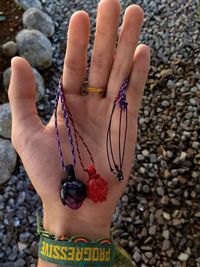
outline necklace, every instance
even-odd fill
[[[61,165],[67,176],[61,181],[60,190],[60,195],[63,205],[66,205],[72,209],[77,209],[81,207],[84,201],[87,197],[95,202],[95,203],[105,201],[107,193],[107,182],[100,175],[96,173],[94,162],[92,155],[87,145],[81,135],[77,129],[68,106],[66,103],[62,84],[62,80],[60,79],[56,96],[54,112],[56,133],[56,137],[59,155],[60,157]],[[57,113],[59,98],[61,101],[61,106],[65,124],[68,138],[71,150],[73,164],[65,165],[64,162],[64,158],[61,146],[59,130],[57,120]],[[76,155],[76,151],[77,151],[80,163],[82,167],[83,171],[87,172],[89,176],[88,181],[86,186],[81,180],[76,178],[74,169],[77,162]],[[83,145],[86,149],[92,163],[86,168],[84,167],[79,147],[79,143],[78,140],[82,142]],[[73,139],[72,131],[74,135]],[[73,142],[75,137],[75,143]]]
[[[127,108],[128,104],[126,98],[126,92],[128,84],[128,80],[125,80],[122,85],[118,95],[115,100],[113,104],[107,132],[106,143],[106,149],[109,167],[110,167],[110,171],[115,174],[118,181],[119,182],[123,181],[124,177],[122,169],[124,161],[126,142],[128,123],[128,113]],[[112,134],[112,128],[113,116],[117,106],[118,104],[120,108],[119,122],[119,126],[118,145],[118,154],[119,162],[117,165],[117,160],[115,159],[113,151]],[[125,127],[123,144],[121,144],[122,126],[122,116],[124,112],[125,114]],[[120,147],[123,146],[122,148]]]

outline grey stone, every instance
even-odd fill
[[[200,145],[200,143],[196,141],[194,142],[192,142],[192,146],[194,149],[198,149]]]
[[[44,96],[45,94],[45,86],[43,77],[40,74],[35,68],[32,68],[35,77],[36,87],[36,102],[40,101]],[[9,68],[4,71],[3,78],[4,86],[7,91],[10,83],[11,73],[11,68]],[[28,91],[28,88],[27,89]]]
[[[15,1],[22,9],[26,10],[32,7],[38,8],[41,9],[42,7],[42,6],[39,0],[15,0]]]
[[[20,222],[19,218],[15,218],[13,222],[13,223],[15,227],[19,227],[20,226]]]
[[[0,137],[9,138],[11,138],[11,114],[10,105],[9,103],[5,103],[5,104],[0,105]]]
[[[37,30],[24,29],[17,34],[16,39],[17,44],[19,53],[20,55],[21,56],[28,60],[31,65],[39,69],[46,69],[51,66],[52,62],[52,47],[51,43],[47,37],[41,32]]]
[[[10,82],[11,74],[11,68],[8,68],[4,71],[3,76],[3,83],[6,90],[8,90]]]
[[[141,154],[137,154],[137,160],[139,161],[143,161],[144,160],[144,156]]]
[[[17,160],[17,155],[14,149],[9,140],[6,140],[0,139],[0,178],[0,184],[4,184],[6,182],[10,179],[11,175],[15,168]]]
[[[172,204],[176,206],[180,206],[180,202],[175,198],[171,198],[170,200]]]
[[[144,185],[142,189],[144,193],[149,193],[150,191],[150,189],[148,185]]]
[[[200,210],[198,213],[197,211],[194,215],[195,217],[200,218]]]
[[[156,154],[150,154],[150,162],[154,163],[157,162],[157,158]]]
[[[168,88],[171,89],[175,89],[176,87],[176,83],[174,81],[170,80],[168,80],[167,85]]]
[[[148,157],[149,155],[149,151],[146,149],[142,151],[142,154],[144,157]]]
[[[20,242],[18,242],[18,248],[19,252],[20,252],[27,248],[27,244]]]
[[[120,246],[124,247],[128,245],[128,240],[124,239],[121,239],[120,242]]]
[[[156,233],[157,228],[156,225],[152,225],[149,229],[149,234],[151,235],[155,235]]]
[[[163,187],[158,187],[157,186],[156,191],[159,196],[164,196],[165,193]]]
[[[160,75],[163,79],[167,77],[172,75],[173,74],[173,70],[171,69],[163,69],[160,74]]]
[[[33,67],[33,72],[35,76],[36,86],[36,100],[37,102],[41,100],[44,97],[45,93],[45,86],[43,77],[42,77],[38,71],[34,68]]]
[[[15,267],[19,267],[26,266],[26,261],[23,259],[22,258],[18,259],[15,263]]]
[[[167,229],[165,230],[164,230],[162,234],[165,239],[169,239],[170,233],[168,229]]]
[[[161,200],[161,203],[164,205],[168,205],[169,201],[169,197],[166,195],[164,195]]]
[[[20,192],[19,192],[16,203],[18,204],[16,205],[20,205],[23,204],[24,200],[25,202],[26,196],[26,192],[22,191]]]
[[[141,254],[137,251],[135,251],[134,255],[133,253],[133,259],[136,261],[134,262],[139,262],[141,259]]]
[[[17,46],[15,42],[11,41],[8,42],[2,45],[2,50],[4,54],[8,57],[14,57],[17,53]]]
[[[163,100],[165,101],[162,101],[161,105],[164,107],[168,107],[170,104],[167,100]]]
[[[183,161],[186,159],[187,155],[187,153],[183,151],[182,151],[180,156],[180,160]]]
[[[26,233],[21,233],[19,236],[19,237],[20,242],[24,243],[22,242],[28,242],[29,237],[30,239],[31,234],[28,232],[24,232]]]
[[[14,246],[12,250],[11,248],[10,251],[8,248],[6,252],[8,256],[8,258],[10,261],[14,261],[17,257],[17,252],[19,251],[16,250],[16,246]]]
[[[127,195],[126,194],[122,196],[122,201],[124,202],[128,202],[128,200],[129,200]]]
[[[144,253],[147,258],[150,259],[153,257],[153,253],[151,252],[146,252]]]
[[[23,21],[24,27],[31,29],[35,29],[40,31],[44,33],[47,37],[51,37],[54,33],[55,29],[53,21],[50,16],[43,12],[39,9],[35,8],[29,8],[23,15]]]
[[[38,255],[38,244],[35,240],[31,245],[31,246],[30,250],[33,257],[37,257]]]
[[[177,226],[181,224],[181,220],[179,219],[173,219],[172,221],[174,226]]]
[[[165,251],[169,249],[171,245],[170,241],[166,239],[163,241],[162,250],[163,251]]]
[[[15,267],[15,266],[14,262],[6,262],[2,264],[2,267]]]

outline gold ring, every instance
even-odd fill
[[[94,93],[101,94],[105,93],[105,89],[92,87],[86,87],[88,88],[83,88],[83,92],[87,94],[90,93]]]
[[[84,81],[82,89],[82,95],[88,95],[90,93],[94,93],[102,95],[105,95],[106,91],[106,89],[101,88],[89,87],[88,85],[88,81]]]

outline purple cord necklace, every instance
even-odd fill
[[[96,171],[92,155],[87,145],[77,129],[68,106],[66,103],[62,83],[62,79],[60,79],[56,95],[55,102],[54,113],[56,134],[56,138],[61,165],[66,174],[65,178],[61,180],[60,191],[60,197],[63,205],[66,205],[72,209],[76,209],[80,208],[87,197],[95,202],[95,203],[105,201],[107,193],[107,186],[108,184],[102,176],[96,173]],[[111,172],[113,172],[116,176],[118,181],[122,181],[124,179],[122,169],[124,159],[127,130],[127,112],[126,91],[129,80],[125,80],[121,88],[117,97],[114,101],[110,119],[107,133],[106,146],[108,160]],[[61,108],[66,128],[67,138],[69,141],[72,158],[72,164],[65,165],[63,152],[61,146],[57,112],[59,100],[61,101]],[[116,163],[114,156],[112,144],[112,132],[111,128],[114,112],[117,105],[118,104],[120,108],[119,133],[119,164]],[[77,163],[76,152],[77,151],[82,169],[88,173],[89,179],[86,186],[81,180],[76,178],[74,169]],[[92,163],[86,168],[84,167],[79,147],[78,137],[86,149]],[[126,121],[122,155],[121,154],[121,144],[122,112],[126,111]]]
[[[62,84],[62,80],[60,80],[57,91],[55,105],[55,114],[54,112],[55,119],[56,137],[58,149],[62,167],[66,173],[66,178],[61,181],[60,194],[61,200],[64,205],[68,205],[72,209],[77,209],[81,207],[86,197],[87,197],[94,201],[95,203],[105,201],[107,192],[107,183],[104,178],[97,174],[95,169],[94,162],[92,155],[87,145],[82,137],[78,131],[72,117],[72,115],[66,103]],[[65,165],[64,158],[61,146],[60,137],[57,120],[57,111],[59,99],[61,99],[61,107],[65,123],[68,138],[71,149],[73,164]],[[75,177],[75,173],[74,168],[77,162],[76,158],[76,154],[76,150],[82,167],[84,172],[85,171],[89,174],[89,179],[86,185],[80,180]],[[78,138],[86,149],[90,157],[92,164],[85,168],[82,160],[79,147]],[[72,130],[75,138],[75,143],[73,138]],[[75,145],[77,146],[75,151]]]
[[[58,146],[59,154],[61,160],[61,164],[63,168],[66,172],[67,168],[67,166],[65,166],[64,161],[60,140],[60,136],[57,121],[57,110],[59,99],[60,97],[61,101],[62,109],[64,119],[66,126],[67,133],[71,149],[73,164],[74,168],[76,164],[76,159],[75,150],[72,133],[66,107],[65,104],[64,97],[61,85],[61,81],[60,79],[59,83],[55,101],[54,113],[55,119],[56,138]]]
[[[65,103],[64,95],[62,89],[62,83],[60,79],[56,96],[54,112],[55,121],[56,135],[57,145],[62,167],[66,173],[67,177],[61,181],[60,195],[62,203],[65,205],[67,205],[72,209],[76,209],[80,208],[84,200],[87,196],[87,190],[85,184],[81,181],[75,177],[74,166],[75,168],[76,163],[76,159],[75,148],[73,139],[72,132],[70,125],[70,120],[68,116],[67,109]],[[59,99],[61,99],[61,101],[62,111],[66,127],[68,137],[71,149],[73,164],[67,165],[64,164],[64,158],[62,150],[60,141],[60,137],[57,120],[57,111]]]

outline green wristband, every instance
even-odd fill
[[[112,241],[110,238],[106,238],[97,240],[91,240],[85,237],[73,236],[60,239],[51,234],[47,231],[44,230],[40,222],[39,216],[37,213],[37,233],[40,238],[38,252],[38,256],[45,261],[59,265],[64,266],[68,265],[72,266],[81,267],[113,267],[115,263],[115,265],[119,267],[135,267],[135,264],[133,264],[130,257],[126,251],[114,243]]]
[[[72,242],[56,240],[53,240],[43,236],[40,237],[38,256],[48,262],[63,266],[70,265],[70,266],[83,267],[87,266],[90,267],[112,267],[114,264],[115,252],[115,248],[113,244],[104,244],[93,242]]]

